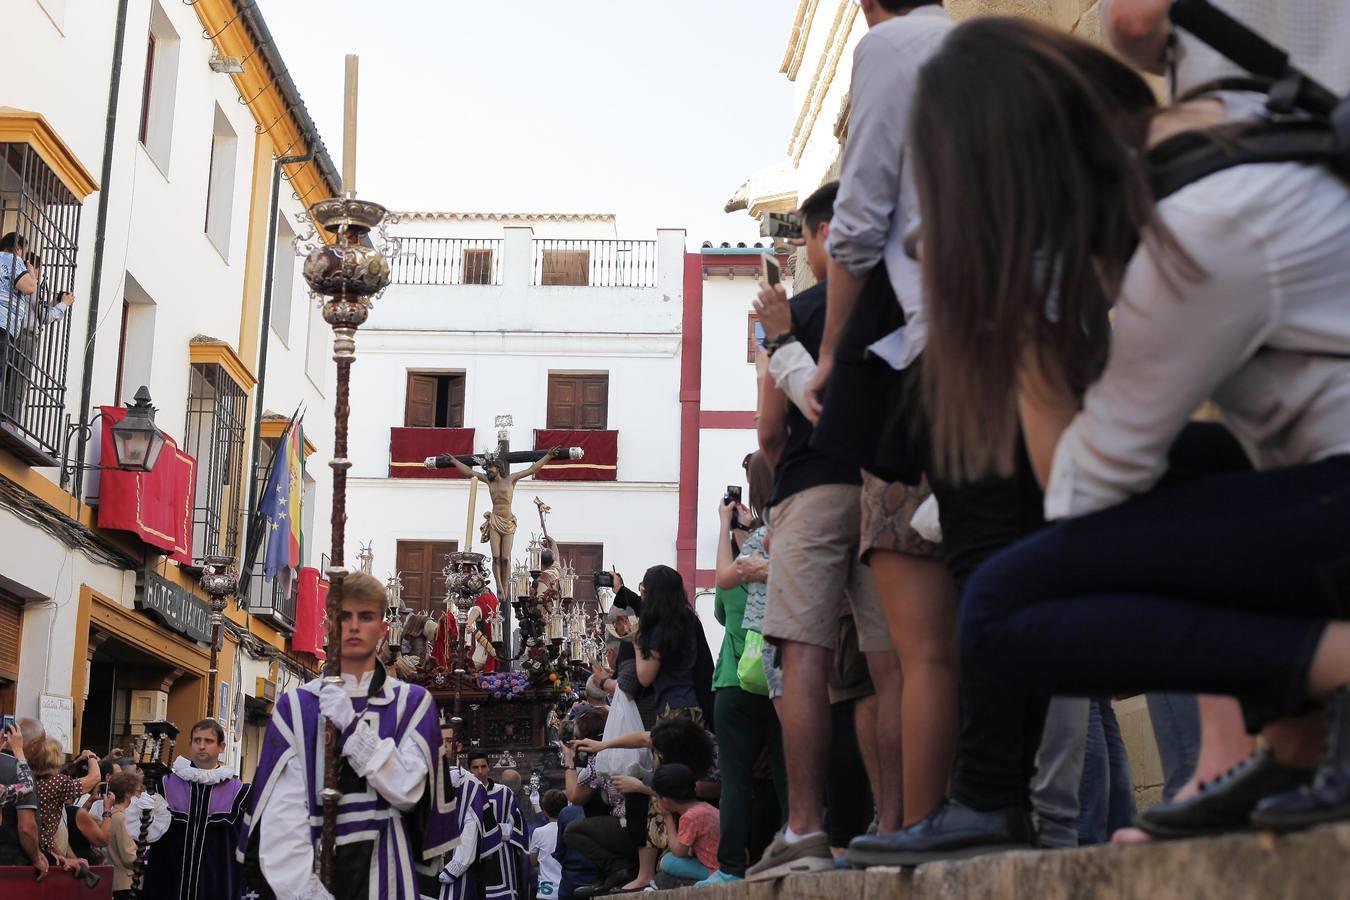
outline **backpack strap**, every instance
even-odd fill
[[[1190,184],[1216,173],[1242,165],[1282,162],[1295,162],[1326,165],[1342,179],[1350,178],[1350,163],[1333,133],[1324,121],[1298,120],[1294,121],[1248,121],[1228,123],[1206,129],[1184,132],[1161,142],[1149,151],[1147,159],[1155,200],[1160,201]]]

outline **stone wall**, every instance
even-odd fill
[[[1090,40],[1099,41],[1101,36],[1101,0],[946,0],[945,4],[954,17],[963,18],[981,14],[1018,16],[1036,19],[1074,33]]]

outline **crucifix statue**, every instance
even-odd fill
[[[487,483],[492,509],[485,514],[479,541],[490,545],[493,576],[504,616],[503,637],[509,643],[511,631],[510,615],[511,555],[517,521],[512,511],[515,483],[535,474],[551,461],[564,458],[579,459],[584,456],[581,448],[552,448],[546,451],[511,451],[509,445],[509,427],[513,424],[511,416],[498,416],[495,421],[498,428],[498,445],[491,452],[479,455],[445,455],[427,458],[423,464],[428,468],[455,468],[470,479],[483,478]],[[511,463],[532,463],[529,467],[515,474],[510,471]],[[475,470],[474,466],[481,467],[482,472]]]

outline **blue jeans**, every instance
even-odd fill
[[[1088,737],[1090,700],[1078,697],[1054,697],[1049,703],[1039,749],[1036,756],[1036,775],[1031,784],[1032,804],[1036,814],[1038,841],[1040,847],[1060,849],[1076,847],[1079,842],[1080,798],[1084,775],[1085,753]]]
[[[695,857],[681,857],[669,852],[662,854],[659,867],[662,872],[677,878],[694,881],[698,881],[708,877],[712,872]]]
[[[1164,775],[1163,802],[1171,802],[1178,792],[1194,775],[1197,767],[1201,737],[1197,698],[1195,694],[1175,693],[1151,693],[1146,697],[1150,720],[1154,733]]]
[[[1306,709],[1307,677],[1312,658],[1329,618],[1346,618],[1350,579],[1350,455],[1276,470],[1224,474],[1179,481],[1097,513],[1051,525],[990,558],[971,576],[962,599],[961,638],[963,666],[1055,694],[1102,695],[1171,690],[1235,695],[1243,704],[1249,728]]]
[[[1083,777],[1079,799],[1080,814],[1077,824],[1079,844],[1083,846],[1106,843],[1115,831],[1132,825],[1136,811],[1132,778],[1119,725],[1109,698],[1092,698],[1088,703],[1087,739],[1085,747]]]

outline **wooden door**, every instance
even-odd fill
[[[406,607],[421,610],[442,608],[446,593],[445,579],[443,570],[448,561],[447,556],[458,549],[457,541],[433,541],[401,540],[397,542],[396,565],[403,584],[403,602]]]
[[[571,563],[577,575],[574,593],[576,600],[595,600],[594,573],[604,571],[604,543],[559,543],[558,547],[563,560]]]

